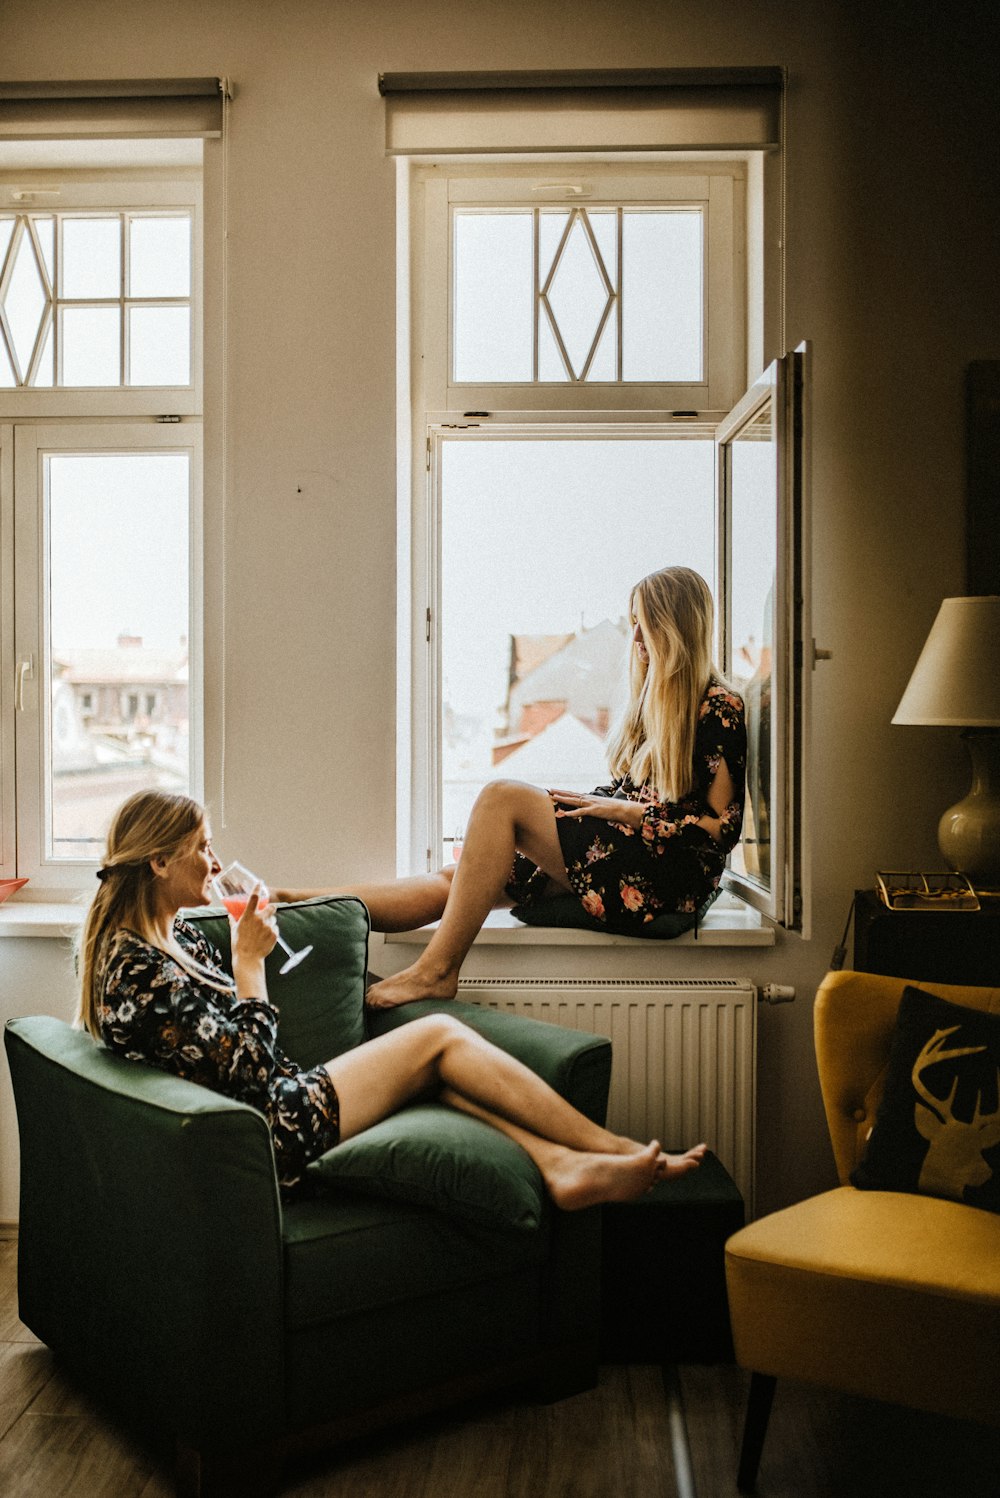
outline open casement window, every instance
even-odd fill
[[[634,580],[666,563],[689,565],[714,583],[719,627],[718,659],[746,703],[748,738],[745,832],[725,876],[726,888],[778,924],[801,931],[808,919],[801,781],[812,654],[806,590],[806,351],[775,361],[720,424],[551,423],[441,424],[430,429],[427,480],[425,606],[415,680],[426,704],[428,734],[414,733],[413,759],[426,791],[426,824],[414,821],[415,837],[426,831],[428,868],[457,856],[470,808],[481,786],[498,776],[583,791],[607,781],[604,737],[616,709],[630,632],[623,612]],[[628,492],[628,524],[617,496]]]
[[[726,883],[769,918],[800,930],[807,924],[799,769],[805,736],[804,360],[782,360],[745,393],[771,352],[782,347],[783,165],[780,70],[708,76],[671,69],[654,75],[403,75],[379,80],[387,102],[387,151],[405,159],[400,168],[400,388],[409,398],[408,491],[400,495],[401,656],[412,664],[400,687],[399,868],[411,873],[456,857],[476,791],[496,777],[585,791],[608,780],[604,744],[628,650],[627,600],[635,580],[667,564],[693,566],[713,585],[719,622],[718,659],[747,695],[751,738],[751,799],[746,846],[738,850]]]
[[[723,666],[746,703],[748,743],[747,786],[743,836],[725,877],[725,885],[772,920],[791,929],[801,929],[808,914],[802,780],[808,736],[808,676],[814,662],[806,582],[808,346],[774,361],[718,427],[717,440],[720,616]]]

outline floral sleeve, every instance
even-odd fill
[[[741,832],[745,789],[746,739],[743,704],[738,695],[717,685],[711,687],[701,705],[695,743],[695,782],[691,792],[678,802],[651,803],[645,813],[640,830],[643,841],[656,853],[662,854],[670,840],[705,815],[717,816],[707,797],[723,759],[733,780],[734,797],[721,815],[719,845],[727,852],[738,840]]]
[[[703,812],[692,807],[690,797],[681,802],[650,803],[640,825],[640,834],[643,841],[654,853],[662,854],[665,850],[669,840],[677,836],[685,826],[697,823]]]
[[[130,1059],[140,1060],[250,1103],[266,1095],[268,1082],[281,1063],[276,1053],[277,1012],[270,1004],[256,999],[237,1000],[192,977],[168,955],[127,934],[114,947],[104,977],[100,1027],[108,1048]]]
[[[721,817],[721,844],[727,851],[734,846],[741,835],[745,793],[747,741],[743,700],[738,695],[720,686],[709,691],[699,723],[697,740],[698,752],[703,758],[708,778],[706,795],[723,759],[733,782],[733,797]]]

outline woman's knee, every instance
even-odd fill
[[[462,1038],[467,1038],[470,1032],[469,1027],[456,1017],[445,1014],[424,1015],[408,1023],[407,1029],[417,1033],[422,1043],[427,1046],[432,1055],[439,1056],[446,1048]]]
[[[512,779],[499,779],[487,783],[477,797],[475,806],[492,811],[504,811],[514,815],[541,794],[539,788],[528,783]]]

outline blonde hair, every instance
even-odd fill
[[[203,807],[187,796],[149,789],[132,795],[117,809],[108,832],[103,866],[98,875],[100,882],[84,924],[78,954],[81,988],[78,1023],[99,1039],[101,1034],[99,1014],[104,965],[111,940],[120,929],[127,929],[148,942],[153,938],[157,889],[151,861],[158,857],[170,858],[190,850],[200,838],[205,822]],[[193,975],[219,986],[218,981],[191,960],[180,964]]]
[[[712,676],[719,676],[712,658],[714,607],[708,584],[696,571],[676,565],[653,572],[636,584],[630,598],[630,618],[640,625],[648,659],[643,660],[634,644],[630,653],[629,700],[609,741],[609,766],[614,777],[629,776],[636,787],[648,783],[658,800],[680,800],[693,785],[695,738],[700,706]]]

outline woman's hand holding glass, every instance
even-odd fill
[[[234,961],[237,954],[251,961],[264,959],[278,942],[278,933],[272,907],[268,905],[266,888],[258,884],[251,893],[238,917],[230,911],[235,923],[234,944]]]
[[[251,944],[261,942],[264,932],[273,932],[274,939],[260,954],[260,961],[277,943],[287,955],[287,960],[278,971],[283,975],[294,968],[312,952],[312,945],[307,946],[295,952],[280,935],[273,913],[267,907],[268,891],[258,877],[238,862],[233,862],[220,872],[212,882],[213,892],[237,923],[237,947],[245,957],[251,957],[250,950],[243,947],[244,922],[249,914],[250,920],[245,933]]]

